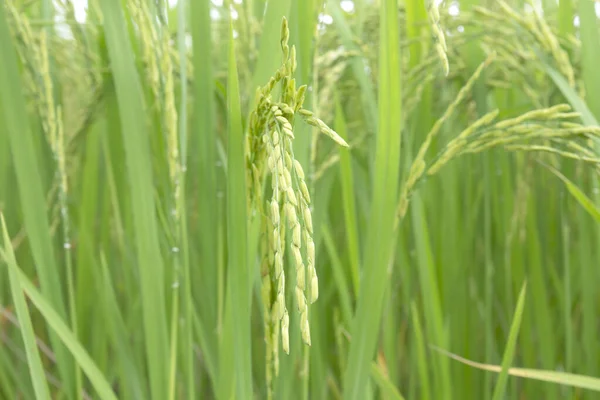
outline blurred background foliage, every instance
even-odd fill
[[[599,2],[590,0],[492,1],[354,0],[178,0],[88,0],[4,0],[0,12],[0,209],[6,221],[0,278],[0,394],[5,399],[59,398],[188,399],[196,398],[409,399],[593,399],[599,383],[570,375],[562,384],[501,375],[458,362],[436,348],[478,362],[600,377],[598,264],[599,255],[598,119],[600,115],[600,37],[598,31]],[[289,23],[289,44],[296,49],[295,85],[307,85],[304,105],[349,143],[350,149],[341,148],[308,124],[294,123],[294,155],[304,169],[311,198],[320,298],[310,306],[311,347],[302,343],[293,294],[292,260],[286,259],[291,354],[278,351],[279,372],[268,384],[264,317],[260,273],[260,217],[246,190],[248,165],[241,149],[251,131],[250,117],[257,103],[257,89],[266,85],[282,63],[280,36],[283,16]],[[520,120],[513,142],[497,142],[477,121],[488,114],[501,121],[552,108],[532,118]],[[472,126],[474,145],[450,154],[452,140]],[[427,143],[426,172],[446,155],[439,171],[414,175],[423,143]],[[440,52],[437,29],[443,33],[446,45]]]

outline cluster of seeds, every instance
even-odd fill
[[[435,175],[447,163],[460,155],[477,153],[496,147],[501,147],[508,151],[542,152],[590,163],[600,170],[600,160],[592,148],[594,141],[600,140],[600,127],[586,126],[570,120],[580,117],[580,113],[574,112],[568,104],[559,104],[554,106],[532,110],[519,116],[494,122],[500,111],[494,110],[479,118],[446,144],[440,153],[430,163],[426,162],[425,157],[432,141],[438,134],[442,125],[465,99],[472,86],[485,67],[489,65],[496,56],[492,55],[481,64],[428,134],[410,168],[409,173],[402,187],[395,223],[396,228],[406,214],[411,194],[422,177]]]
[[[437,120],[426,137],[417,154],[411,165],[407,179],[402,188],[399,204],[398,205],[395,225],[397,226],[406,213],[411,193],[416,183],[423,175],[426,167],[425,156],[431,144],[440,131],[443,124],[454,112],[459,105],[463,102],[470,92],[471,89],[483,71],[495,58],[495,54],[491,54],[483,63],[482,62],[471,77],[461,89],[454,100],[445,111],[441,118]]]
[[[290,316],[286,304],[286,275],[285,271],[286,241],[286,228],[290,234],[289,248],[295,272],[295,284],[294,295],[299,315],[301,336],[304,344],[311,345],[308,305],[314,303],[319,297],[318,280],[315,267],[315,250],[310,196],[303,167],[294,157],[293,144],[295,137],[293,126],[296,115],[342,146],[348,147],[347,143],[333,130],[309,111],[302,108],[306,86],[297,87],[293,77],[296,67],[295,48],[288,46],[289,32],[287,21],[284,17],[281,32],[281,45],[283,56],[283,63],[266,85],[258,90],[255,107],[250,117],[250,127],[246,140],[246,158],[250,198],[249,205],[257,210],[262,222],[261,256],[262,296],[265,308],[265,332],[268,388],[272,389],[272,376],[278,374],[278,348],[280,335],[283,350],[288,354],[290,350],[289,335]],[[262,184],[266,176],[270,178],[270,196],[266,195],[267,201],[263,200],[263,194],[269,187]],[[279,83],[278,99],[274,101],[272,93]]]
[[[498,4],[501,8],[503,12],[505,20],[509,19],[516,22],[523,28],[529,32],[543,48],[547,52],[552,55],[560,71],[566,76],[568,81],[571,86],[575,85],[574,71],[570,63],[568,53],[562,49],[557,38],[544,18],[537,12],[533,12],[533,18],[528,18],[519,13],[509,6],[505,1],[499,0]],[[531,0],[530,0],[528,2],[532,7],[533,11],[537,9]],[[481,10],[481,6],[476,9]]]
[[[444,69],[444,72],[446,76],[449,74],[449,62],[447,56],[447,49],[444,32],[442,30],[440,24],[440,18],[439,9],[436,0],[429,0],[428,6],[428,10],[429,20],[431,27],[433,36],[436,43],[435,45],[436,51]]]
[[[289,317],[285,304],[285,276],[283,268],[283,225],[280,211],[281,207],[291,233],[291,247],[296,273],[296,282],[295,295],[301,320],[300,325],[303,341],[310,346],[310,333],[308,321],[308,310],[305,292],[307,279],[311,286],[311,303],[317,300],[318,294],[318,282],[314,265],[314,243],[312,237],[313,232],[310,205],[310,196],[305,182],[303,169],[299,162],[293,159],[293,153],[291,147],[293,136],[292,126],[279,107],[273,104],[272,111],[275,122],[273,130],[262,135],[263,141],[267,147],[269,171],[272,177],[272,196],[269,209],[273,231],[271,235],[271,251],[273,255],[275,276],[277,283],[277,298],[274,312],[282,322],[282,342],[284,351],[289,354],[289,339],[287,330],[289,326]],[[302,255],[303,245],[305,249],[307,266],[304,265],[304,259]],[[308,280],[305,274],[308,269]]]

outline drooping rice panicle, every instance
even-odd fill
[[[348,147],[347,143],[324,122],[302,107],[307,86],[303,85],[297,88],[293,75],[296,69],[296,48],[288,45],[289,30],[285,17],[282,21],[281,38],[282,64],[265,85],[257,90],[255,106],[250,115],[249,128],[246,138],[246,153],[248,181],[251,196],[249,207],[261,208],[264,176],[270,178],[271,197],[266,208],[263,231],[264,243],[261,247],[263,293],[262,298],[265,309],[265,329],[267,373],[268,384],[272,385],[274,376],[278,374],[278,335],[280,331],[282,348],[287,355],[290,350],[289,336],[290,316],[285,301],[286,276],[285,257],[287,247],[285,238],[286,222],[291,234],[289,248],[295,273],[295,283],[294,296],[299,315],[301,336],[304,343],[310,345],[311,339],[307,306],[318,299],[318,279],[315,267],[315,254],[310,195],[303,167],[294,157],[293,145],[295,136],[293,124],[297,115],[342,146]],[[278,85],[280,90],[275,98],[274,91]]]
[[[448,76],[450,68],[449,67],[449,63],[447,55],[447,51],[448,51],[446,43],[445,36],[440,24],[440,17],[438,5],[435,0],[429,0],[427,6],[429,20],[435,42],[435,48],[439,58],[441,61],[445,76]]]

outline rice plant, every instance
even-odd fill
[[[0,398],[29,399],[453,399],[549,398],[594,399],[600,389],[597,272],[600,212],[600,82],[595,71],[600,58],[597,5],[594,1],[283,0],[195,1],[98,0],[5,0],[0,8],[0,319]]]

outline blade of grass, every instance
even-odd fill
[[[112,283],[105,255],[101,253],[100,258],[100,268],[93,268],[101,270],[95,273],[96,283],[98,287],[98,292],[102,294],[101,298],[105,304],[107,334],[111,337],[113,345],[117,351],[121,356],[118,360],[123,370],[122,383],[124,389],[123,394],[135,394],[135,398],[147,398],[148,394],[143,385],[133,352],[128,343],[127,327],[117,301],[116,293]]]
[[[420,320],[417,308],[414,300],[411,304],[411,312],[416,344],[417,363],[418,373],[421,385],[420,399],[424,400],[428,400],[431,398],[430,391],[430,381],[428,369],[427,354],[425,350],[425,343],[422,326]]]
[[[98,200],[98,193],[100,188],[99,169],[100,165],[99,161],[101,148],[99,137],[101,127],[95,127],[90,132],[86,141],[85,158],[81,178],[82,182],[81,196],[79,200],[79,208],[76,228],[78,232],[78,244],[75,255],[76,267],[75,272],[77,277],[76,292],[76,300],[78,316],[79,339],[86,345],[89,341],[94,323],[93,318],[94,314],[92,311],[95,300],[94,293],[90,293],[90,289],[93,285],[93,269],[89,267],[93,263],[94,243],[98,243],[97,232],[94,228],[97,216]]]
[[[580,20],[580,27],[579,31],[581,43],[581,65],[583,82],[585,86],[586,102],[596,119],[600,118],[600,74],[597,73],[597,64],[600,57],[600,38],[594,2],[586,0],[578,1],[578,13]]]
[[[567,81],[562,74],[542,60],[542,64],[547,73],[562,93],[573,108],[575,110],[580,113],[582,122],[586,125],[598,125],[598,122],[585,101],[576,93],[574,89],[570,87]]]
[[[559,20],[558,22],[559,26],[559,30],[562,35],[574,34],[574,26],[573,22],[574,18],[574,6],[572,0],[559,0],[559,5],[558,16]]]
[[[40,161],[36,155],[35,144],[35,137],[30,125],[24,95],[24,90],[19,73],[17,55],[10,35],[4,7],[0,8],[0,57],[3,61],[0,73],[0,110],[3,114],[3,125],[9,141],[23,215],[25,228],[42,290],[62,318],[67,316],[62,286],[59,277],[60,269],[57,264],[53,247],[50,228],[46,213],[47,209],[40,166]],[[75,387],[74,380],[74,363],[56,336],[51,332],[50,341],[55,353],[61,378],[68,396],[72,396]]]
[[[376,362],[372,362],[371,367],[371,376],[375,382],[376,382],[385,398],[391,400],[405,400],[398,390],[384,373],[381,368]]]
[[[250,342],[250,312],[251,294],[249,282],[251,275],[249,270],[247,234],[246,197],[244,143],[239,92],[239,86],[233,35],[233,24],[230,20],[229,28],[227,93],[228,143],[227,215],[227,240],[228,268],[225,323],[223,327],[224,336],[220,344],[220,370],[221,376],[219,392],[219,399],[228,400],[234,390],[235,398],[245,398],[252,395],[252,380],[250,360],[251,351]]]
[[[333,239],[329,225],[324,225],[322,228],[322,237],[325,248],[329,256],[333,273],[334,279],[336,283],[338,295],[340,296],[340,302],[343,320],[345,324],[350,325],[352,318],[352,312],[350,292],[343,269],[343,265]]]
[[[519,331],[522,318],[525,301],[526,291],[526,281],[522,287],[518,300],[505,349],[502,364],[502,368],[495,387],[492,400],[499,400],[504,398],[508,376],[508,372],[513,360]]]
[[[121,120],[122,138],[126,154],[128,182],[131,189],[131,197],[133,224],[142,295],[142,309],[144,326],[147,364],[150,377],[151,395],[154,400],[165,399],[167,395],[168,365],[167,360],[168,348],[167,324],[165,306],[164,281],[164,267],[158,239],[158,227],[156,219],[154,191],[151,172],[150,149],[146,132],[147,125],[140,79],[136,70],[131,43],[126,28],[125,18],[119,0],[101,1],[104,18],[104,29],[117,97]]]
[[[564,385],[571,387],[587,389],[594,391],[600,391],[600,378],[577,374],[536,369],[510,367],[507,373],[512,376]],[[497,365],[480,363],[462,357],[432,345],[433,349],[450,358],[472,367],[486,371],[500,373],[503,367]]]
[[[189,260],[189,246],[187,222],[186,191],[187,151],[187,128],[188,120],[187,113],[188,101],[187,62],[180,62],[180,103],[178,109],[179,124],[178,133],[180,160],[181,165],[177,179],[180,186],[180,194],[176,196],[175,205],[181,216],[174,228],[179,239],[177,246],[181,246],[181,257],[178,261],[182,264],[183,294],[181,299],[182,305],[182,317],[184,322],[181,326],[179,334],[181,338],[181,345],[175,350],[180,353],[182,361],[182,369],[186,390],[186,397],[197,398],[194,377],[194,352],[189,350],[193,348],[193,331],[192,316],[194,309],[191,287],[191,278]],[[187,60],[187,51],[185,42],[186,28],[186,9],[188,2],[184,0],[179,0],[177,7],[177,15],[178,19],[177,32],[179,59]],[[173,315],[174,324],[180,325],[180,320]],[[174,378],[173,388],[176,386]],[[176,395],[173,389],[172,396]]]
[[[356,217],[356,208],[354,194],[354,182],[350,152],[345,149],[340,149],[340,170],[345,227],[346,235],[346,243],[348,251],[350,274],[353,289],[356,296],[359,292],[359,269],[360,257],[359,253],[358,228]],[[336,112],[335,127],[336,131],[343,139],[347,140],[348,136],[346,123],[338,96],[336,94]]]
[[[343,390],[344,399],[350,400],[364,399],[368,382],[370,363],[376,348],[381,318],[384,293],[389,271],[389,264],[394,238],[394,204],[397,200],[402,120],[401,115],[401,86],[400,65],[401,53],[399,43],[398,10],[396,0],[387,0],[382,2],[380,9],[380,34],[379,121],[375,152],[373,176],[374,184],[364,262],[366,272],[362,279],[363,285],[358,297],[357,309],[351,329],[352,340],[350,345],[347,369],[344,371]]]
[[[193,44],[194,84],[194,129],[190,132],[192,145],[198,149],[197,164],[201,200],[198,205],[198,218],[201,223],[199,234],[200,255],[198,272],[191,277],[201,290],[196,292],[198,297],[198,312],[202,322],[198,327],[203,340],[200,341],[203,354],[209,365],[217,366],[217,290],[217,229],[219,213],[215,211],[217,204],[216,156],[217,152],[214,118],[215,109],[214,100],[215,93],[212,58],[206,56],[212,52],[212,27],[210,15],[211,0],[195,0],[190,2],[191,18],[194,22],[190,24]],[[216,387],[216,377],[211,375]],[[191,152],[189,157],[194,157],[195,152]]]
[[[574,349],[572,325],[572,303],[571,264],[571,253],[570,224],[568,220],[568,213],[565,200],[563,203],[561,210],[562,216],[562,229],[561,229],[563,245],[563,254],[564,274],[563,278],[564,296],[564,310],[565,352],[564,357],[566,370],[571,370],[573,365],[573,351]]]
[[[33,304],[40,312],[48,324],[69,350],[92,384],[101,399],[106,400],[118,400],[110,385],[89,355],[70,330],[67,325],[24,273],[23,273],[14,262],[8,264],[18,280],[19,284]],[[2,257],[8,260],[10,256],[2,251]],[[23,319],[19,322],[23,323]]]
[[[15,383],[12,381],[17,381],[20,376],[14,367],[14,364],[10,361],[8,357],[4,356],[0,360],[0,366],[2,363],[4,368],[0,368],[0,386],[1,394],[4,394],[4,398],[16,398],[17,396],[15,392]],[[22,391],[25,392],[24,396],[34,396],[34,394],[29,392],[26,385],[18,387],[23,387]]]
[[[576,185],[565,176],[556,169],[549,165],[544,164],[547,169],[548,169],[564,183],[567,188],[569,192],[577,201],[589,214],[596,222],[600,223],[600,210],[588,196]]]
[[[554,345],[557,339],[553,328],[552,315],[548,306],[551,295],[552,288],[546,284],[547,275],[544,274],[544,269],[549,267],[543,260],[543,254],[544,238],[538,226],[538,215],[533,211],[537,208],[533,196],[527,200],[527,205],[528,211],[525,217],[525,226],[527,230],[527,253],[525,257],[527,264],[526,275],[528,278],[531,295],[534,317],[528,321],[532,325],[537,344],[537,353],[542,367],[546,369],[552,369],[556,360],[555,355],[556,351]],[[545,396],[547,398],[554,397],[553,391],[547,390]]]
[[[449,340],[444,321],[440,292],[433,254],[428,223],[426,219],[422,197],[420,191],[413,194],[411,209],[414,229],[414,237],[418,264],[420,289],[423,296],[426,334],[430,339],[445,346]],[[452,389],[449,364],[444,360],[438,360],[434,365],[434,377],[436,381],[434,387],[434,398],[452,398]]]
[[[17,314],[21,327],[21,333],[25,347],[30,375],[35,393],[37,399],[45,399],[50,400],[50,392],[47,384],[44,370],[36,342],[35,335],[24,295],[21,288],[17,272],[18,269],[9,234],[5,222],[3,214],[0,212],[0,217],[4,246],[4,260],[9,266],[8,270],[11,292]]]

